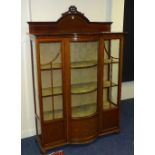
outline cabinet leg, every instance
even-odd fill
[[[46,153],[48,152],[42,147],[38,138],[35,138],[35,141],[39,147],[41,155],[48,155]]]
[[[41,148],[40,147],[40,151],[41,155],[47,155],[47,153],[45,149]]]
[[[116,134],[119,134],[120,132],[119,128],[118,130],[115,131]]]

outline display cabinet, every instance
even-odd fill
[[[67,12],[63,13],[61,18],[56,22],[28,22],[29,26],[29,31],[31,43],[32,68],[34,95],[36,131],[38,144],[43,152],[50,148],[71,143],[88,143],[95,139],[99,136],[110,133],[118,133],[120,129],[119,121],[121,90],[122,71],[123,43],[124,33],[114,33],[110,31],[112,22],[90,22],[83,14],[79,12],[75,6],[71,6]]]

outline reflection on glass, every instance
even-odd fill
[[[96,41],[92,41],[90,42],[72,42],[70,43],[71,59],[71,88],[72,98],[71,96],[72,102],[71,101],[72,106],[72,117],[83,117],[92,115],[96,113],[97,107],[97,60],[98,46],[98,42]],[[74,66],[75,63],[77,67],[72,67]]]
[[[40,57],[41,69],[41,73],[42,93],[43,108],[44,116],[44,121],[46,121],[61,118],[63,117],[63,103],[62,80],[62,74],[61,51],[61,43],[57,42],[51,42],[53,43],[48,42],[50,43],[40,43]]]

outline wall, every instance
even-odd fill
[[[28,27],[26,22],[28,21],[30,16],[29,13],[29,4],[27,0],[23,0],[22,3],[21,10],[22,8],[21,29],[21,53],[22,51],[21,56],[21,92],[21,131],[22,137],[26,137],[31,136],[35,134],[35,129],[34,114],[33,97],[32,84],[31,65],[30,49],[29,38],[27,34],[26,34],[28,31]]]
[[[116,31],[116,32],[124,30],[123,29],[123,24],[124,10],[124,0],[112,0],[111,7],[111,19],[113,23],[112,26],[112,31]]]
[[[121,96],[122,100],[128,99],[133,98],[134,98],[134,81],[130,81],[132,82],[123,82],[122,85],[122,98]]]
[[[31,69],[31,62],[30,51],[29,38],[27,34],[25,33],[28,33],[28,26],[26,22],[29,21],[54,21],[58,19],[60,17],[61,13],[66,11],[70,5],[76,5],[79,11],[83,12],[91,21],[109,21],[113,20],[114,24],[112,28],[114,30],[118,31],[122,31],[123,9],[124,1],[122,0],[109,0],[97,0],[93,1],[87,0],[46,0],[22,0],[22,15],[21,24],[22,30],[21,35],[21,46],[22,44],[21,51],[22,51],[21,58],[21,65],[22,69],[21,73],[22,73],[21,77],[22,83],[22,90],[21,94],[22,98],[21,103],[21,136],[22,138],[31,136],[35,135],[34,109],[33,102],[32,80]],[[125,98],[129,98],[133,97],[132,94],[128,97],[128,87],[133,84],[123,84],[125,87],[123,94],[122,97]],[[132,92],[132,89],[129,89],[129,92]],[[117,15],[115,14],[116,12],[114,11],[117,11]]]
[[[84,14],[89,18],[87,19],[98,21],[102,20],[102,21],[107,18],[106,11],[107,10],[105,6],[106,6],[106,4],[107,0],[94,0],[96,1],[90,0],[54,0],[56,1],[50,0],[33,0],[31,1],[32,19],[34,21],[46,21],[57,20],[63,12],[67,11],[69,6],[71,5],[75,5],[80,11],[80,12],[84,12]]]
[[[123,18],[124,6],[124,0],[112,0],[111,7],[111,19],[113,22],[112,27],[112,31],[116,32],[124,30],[123,29],[123,20],[124,16]],[[134,82],[132,81],[130,82],[123,82],[122,85],[122,100],[129,99],[129,98],[133,98],[134,96]]]

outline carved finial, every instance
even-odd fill
[[[73,14],[77,14],[84,15],[84,14],[78,11],[77,10],[76,6],[70,6],[68,11],[62,14],[62,15]]]
[[[70,6],[69,8],[69,12],[72,13],[76,13],[77,11],[77,10],[76,6]]]

